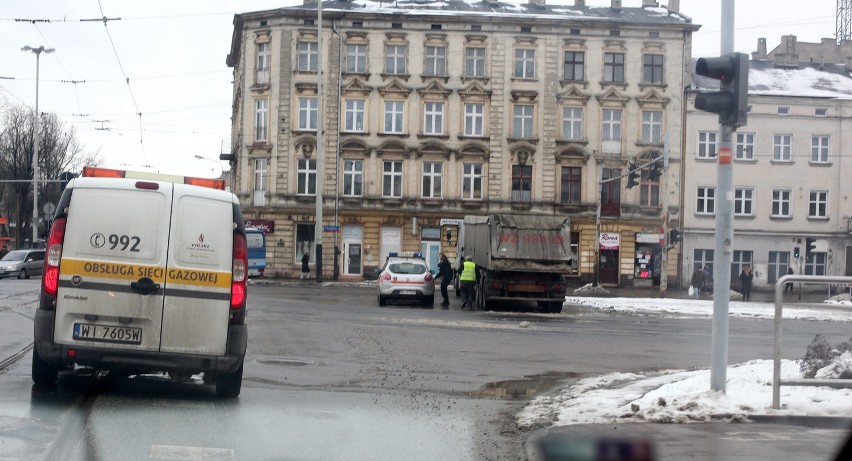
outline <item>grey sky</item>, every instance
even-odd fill
[[[224,63],[230,44],[233,14],[297,4],[292,1],[258,0],[229,1],[217,0],[147,1],[108,0],[3,0],[0,22],[0,103],[35,104],[35,55],[20,50],[24,45],[54,47],[57,52],[41,57],[39,110],[58,113],[69,125],[73,125],[88,150],[100,150],[105,166],[138,169],[147,163],[162,171],[209,176],[219,173],[217,160],[222,144],[229,151],[232,89],[231,70]],[[778,45],[782,34],[797,34],[799,41],[818,41],[823,37],[834,37],[836,0],[737,0],[736,5],[736,51],[754,52],[758,36],[767,38],[769,50]],[[693,57],[719,54],[721,0],[681,0],[681,11],[702,27],[693,40]],[[610,0],[587,0],[588,6],[608,6]],[[624,7],[641,6],[641,0],[624,0]],[[48,19],[52,22],[21,22],[14,19]],[[117,20],[83,22],[79,19],[96,19],[105,17]],[[211,160],[195,160],[196,154]],[[572,4],[571,0],[552,3]]]

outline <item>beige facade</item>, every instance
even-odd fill
[[[842,66],[777,66],[773,63],[751,61],[748,123],[734,133],[734,239],[733,244],[732,289],[739,289],[738,275],[745,264],[753,265],[755,286],[772,285],[792,267],[795,274],[820,275],[852,275],[852,209],[848,199],[852,190],[848,179],[852,173],[852,163],[847,159],[852,110],[852,83]],[[684,255],[682,273],[686,282],[694,267],[712,263],[715,243],[715,201],[721,199],[715,190],[718,131],[717,115],[694,110],[694,92],[689,97],[689,105],[685,155],[684,204]],[[807,255],[806,245],[808,237],[816,240],[814,254]]]
[[[232,188],[240,198],[246,218],[274,222],[274,232],[268,234],[270,273],[287,276],[297,273],[302,252],[312,250],[316,188],[316,123],[325,129],[324,164],[318,167],[323,179],[324,226],[331,226],[323,238],[323,273],[348,278],[369,277],[389,251],[424,251],[435,259],[440,251],[454,258],[461,250],[458,225],[465,215],[496,213],[556,214],[570,216],[577,271],[568,275],[591,281],[597,265],[598,233],[596,217],[601,196],[600,234],[618,235],[618,247],[600,254],[602,282],[631,285],[641,270],[636,252],[654,255],[650,265],[659,265],[660,229],[664,227],[664,203],[668,203],[669,228],[676,224],[680,207],[682,89],[688,82],[691,34],[698,27],[676,13],[647,3],[643,8],[588,8],[581,2],[573,6],[518,5],[511,15],[494,2],[470,3],[467,9],[446,15],[455,3],[434,7],[339,8],[323,8],[323,53],[317,52],[316,4],[237,15],[228,65],[234,68]],[[627,178],[606,181],[599,197],[599,178],[620,178],[635,161],[643,171],[639,186],[626,189]],[[659,180],[648,179],[649,163],[657,158],[661,168],[666,134],[669,142],[669,163]],[[317,68],[323,69],[325,117],[318,121]],[[677,264],[670,264],[669,277],[676,278]]]

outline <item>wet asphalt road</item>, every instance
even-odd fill
[[[31,386],[29,354],[0,373],[0,458],[35,459],[518,459],[526,457],[525,440],[529,434],[515,429],[512,416],[531,396],[551,390],[564,381],[591,374],[671,368],[707,367],[709,363],[710,320],[617,316],[566,306],[563,315],[459,311],[456,299],[450,310],[423,309],[414,305],[377,306],[374,288],[349,285],[320,286],[310,282],[271,286],[253,285],[250,290],[250,340],[242,394],[238,400],[217,400],[212,389],[198,381],[179,383],[155,377],[126,378],[107,376],[94,382],[85,370],[65,377],[57,388],[41,389]],[[730,363],[772,356],[772,321],[731,319]],[[849,337],[848,324],[785,321],[784,356],[798,357],[817,332],[836,342]],[[0,324],[25,321],[35,305],[26,302],[27,292],[36,293],[39,281],[0,281]],[[4,358],[19,347],[7,338],[0,342]],[[91,398],[79,398],[93,381],[96,386]],[[532,324],[527,328],[518,327],[524,319]],[[705,431],[712,447],[713,431]],[[836,433],[824,436],[836,441]]]

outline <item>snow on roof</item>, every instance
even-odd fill
[[[406,0],[388,1],[366,0],[331,0],[323,2],[323,10],[327,12],[332,11],[360,12],[401,15],[457,15],[461,13],[468,15],[479,15],[495,17],[521,17],[531,19],[539,18],[556,19],[575,19],[640,24],[652,24],[687,25],[694,30],[698,29],[698,25],[692,25],[691,18],[678,12],[671,11],[663,7],[643,7],[614,9],[609,7],[578,7],[567,5],[537,5],[526,2],[502,1],[491,2],[470,0]],[[282,8],[282,10],[316,10],[315,4]]]
[[[750,61],[749,78],[749,94],[756,95],[768,95],[825,98],[852,99],[852,79],[843,65],[807,65],[803,67],[793,68],[775,67],[771,61]],[[693,65],[693,88],[699,90],[717,90],[719,86],[717,80],[695,75]]]

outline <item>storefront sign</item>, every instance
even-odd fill
[[[465,220],[461,219],[454,219],[442,218],[440,221],[440,226],[461,226]]]
[[[620,234],[616,233],[600,233],[600,248],[610,250],[618,250],[620,245]]]
[[[261,229],[264,234],[268,234],[274,232],[274,221],[270,220],[245,220],[245,227],[252,227]]]
[[[636,243],[658,244],[664,239],[664,234],[656,233],[636,233]]]

